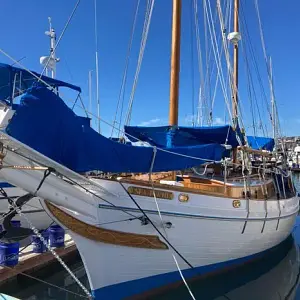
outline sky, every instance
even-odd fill
[[[289,6],[286,1],[278,0],[268,1],[258,0],[267,52],[272,57],[275,93],[283,135],[300,135],[300,117],[299,110],[300,78],[299,74],[300,60],[299,52],[300,42],[299,37],[300,19],[298,15],[300,5],[299,1],[290,1]],[[43,71],[38,58],[49,53],[49,39],[44,33],[48,28],[48,17],[51,16],[53,25],[59,37],[75,5],[76,0],[53,1],[35,0],[0,0],[1,7],[0,14],[1,49],[17,60],[24,58],[20,61],[25,67],[38,72]],[[135,94],[130,125],[151,126],[168,125],[170,59],[172,0],[156,0],[153,11],[148,37]],[[137,0],[97,0],[97,15],[100,110],[101,118],[109,123],[113,122],[119,96],[133,19]],[[240,62],[239,91],[245,128],[251,132],[254,117],[258,135],[271,134],[268,108],[270,97],[266,67],[263,55],[256,12],[254,8],[254,0],[241,0],[240,18],[242,39],[245,51],[241,49]],[[57,48],[57,55],[61,60],[57,66],[57,78],[81,86],[84,103],[89,107],[88,92],[88,72],[93,69],[93,97],[92,110],[96,113],[95,84],[95,47],[94,0],[82,0],[79,5]],[[179,125],[190,126],[196,112],[200,79],[198,70],[195,28],[191,6],[192,0],[182,0],[181,56],[179,114]],[[146,6],[146,0],[140,0],[140,4],[125,88],[123,117],[126,113],[130,94],[132,89],[139,51]],[[215,103],[213,109],[213,124],[220,125],[228,121],[229,116],[225,106],[221,89],[218,83]],[[199,0],[199,29],[202,48],[201,54],[205,60],[205,31],[202,1]],[[249,95],[249,73],[246,69],[247,59],[250,65],[249,69],[253,76],[253,89],[256,95],[255,102]],[[211,92],[216,81],[216,69],[210,66],[211,82]],[[111,135],[111,127],[101,123],[102,134]],[[12,60],[0,53],[0,62],[12,64]],[[215,1],[210,0],[213,14],[216,13]],[[215,20],[216,31],[220,32],[219,20]],[[255,56],[256,68],[250,49],[250,43]],[[261,81],[255,78],[258,68]],[[261,122],[267,124],[264,132]],[[67,92],[67,97],[76,96]]]

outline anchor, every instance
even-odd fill
[[[4,216],[3,226],[3,230],[0,234],[0,241],[4,243],[10,243],[17,242],[24,239],[28,237],[33,233],[31,229],[22,227],[13,227],[11,223],[11,221],[17,214],[15,206],[16,207],[20,209],[25,203],[26,203],[34,197],[32,194],[27,194],[17,198],[16,202],[13,204],[12,200],[7,197],[7,195],[5,195],[8,199],[11,205],[10,209],[9,210]]]

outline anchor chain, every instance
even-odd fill
[[[90,299],[95,299],[92,295],[88,290],[81,282],[72,271],[59,256],[52,247],[49,246],[47,242],[37,228],[36,228],[25,214],[23,214],[19,206],[15,204],[15,203],[6,193],[2,188],[1,192],[5,194],[8,200],[15,211],[19,216],[24,218],[28,223],[30,227],[30,228],[34,233],[41,240],[43,244],[63,267],[74,280],[80,287],[88,297]],[[43,177],[36,190],[33,194],[33,196],[36,196],[39,190],[47,177],[55,170],[51,168],[47,168],[44,173]],[[3,153],[3,146],[2,144],[2,148],[0,151],[0,162],[2,165]]]
[[[21,218],[22,216],[25,218],[29,225],[31,230],[33,231],[35,235],[37,235],[44,245],[51,253],[63,267],[74,280],[80,287],[88,297],[90,299],[94,299],[94,297],[92,295],[71,270],[59,256],[54,250],[53,248],[49,246],[47,242],[44,238],[39,231],[32,223],[27,217],[26,215],[22,213],[20,209],[17,207],[15,207],[16,211],[19,215]]]

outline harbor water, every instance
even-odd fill
[[[217,274],[197,279],[189,283],[189,285],[196,299],[206,300],[248,300],[252,299],[261,300],[292,299],[300,300],[300,216],[299,216],[292,234],[289,238],[274,249],[259,259],[237,267],[235,269],[225,270]],[[53,272],[51,276],[46,275],[40,278],[39,282],[28,278],[17,283],[8,284],[2,288],[1,292],[5,293],[24,300],[43,300],[56,299],[65,300],[81,299],[85,297],[83,292],[80,287],[76,284],[69,274],[61,268]],[[161,294],[147,299],[161,300],[166,299],[191,299],[186,287],[182,285],[171,290],[165,291]],[[88,280],[82,263],[80,261],[72,264],[71,269],[84,285],[88,287]],[[294,177],[296,187],[300,192],[300,175],[296,173]]]

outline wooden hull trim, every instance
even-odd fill
[[[84,237],[88,239],[104,243],[117,245],[122,246],[141,248],[163,250],[167,250],[168,246],[164,242],[160,241],[159,237],[154,235],[150,235],[130,233],[107,229],[88,224],[75,218],[62,210],[48,201],[44,201],[47,208],[59,222],[69,229],[75,233]]]

